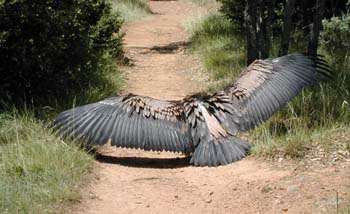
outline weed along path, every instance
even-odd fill
[[[324,167],[310,167],[297,165],[286,161],[278,164],[250,157],[229,165],[217,167],[193,167],[188,165],[189,159],[179,154],[167,153],[146,152],[139,150],[129,150],[106,147],[98,157],[93,170],[93,181],[85,188],[82,199],[70,212],[75,213],[196,213],[200,214],[207,213],[325,213],[335,211],[336,203],[345,204],[349,198],[345,195],[350,192],[350,174],[349,163],[343,163],[336,166]],[[125,40],[127,53],[134,65],[126,69],[128,85],[125,91],[164,99],[180,99],[189,93],[199,91],[205,88],[204,80],[195,80],[193,77],[198,65],[185,51],[186,34],[181,25],[182,21],[192,13],[192,7],[189,1],[150,1],[150,6],[154,14],[145,20],[133,24],[127,27]],[[339,195],[339,200],[336,200],[336,191]]]

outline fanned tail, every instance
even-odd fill
[[[251,144],[246,141],[233,136],[227,136],[217,139],[213,138],[210,142],[200,142],[196,148],[191,158],[190,163],[196,166],[212,166],[225,165],[239,160],[243,158],[247,155],[247,151],[251,148]]]

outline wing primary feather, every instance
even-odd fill
[[[94,124],[95,126],[91,128],[92,129],[88,131],[90,132],[92,136],[91,139],[91,143],[94,144],[102,144],[105,142],[101,142],[101,138],[103,133],[103,131],[105,128],[106,118],[108,121],[109,117],[108,115],[99,115],[99,117],[98,121]]]
[[[112,141],[112,136],[115,132],[115,130],[118,124],[119,120],[118,121],[120,112],[117,110],[113,110],[115,109],[114,107],[112,111],[111,109],[109,113],[109,118],[105,124],[104,134],[103,138],[107,143],[107,140],[111,139]]]
[[[140,112],[137,116],[136,118],[135,125],[136,139],[138,140],[136,140],[140,148],[141,146],[142,148],[142,146],[144,142],[143,131],[144,127],[142,119],[142,114],[144,113]]]
[[[112,140],[111,145],[116,146],[120,146],[121,139],[121,135],[120,128],[121,130],[123,120],[122,120],[120,115],[116,115],[116,119],[112,129],[113,132],[111,136]]]
[[[182,151],[179,146],[178,143],[176,132],[177,131],[171,130],[170,132],[172,139],[171,151],[176,152],[180,152]]]
[[[133,113],[134,112],[129,112],[128,116],[126,118],[126,123],[127,121],[124,134],[125,138],[125,147],[128,148],[136,148],[134,144],[135,143],[131,141],[131,137],[133,118],[135,117],[131,116]]]
[[[147,146],[149,146],[148,150],[159,151],[160,151],[159,146],[159,141],[156,140],[156,133],[157,135],[156,131],[157,131],[155,127],[154,128],[153,120],[154,122],[153,116],[152,118],[149,122],[150,138],[149,145]],[[155,146],[151,147],[152,143]]]
[[[151,142],[150,138],[152,137],[150,129],[149,118],[146,118],[146,119],[142,121],[144,125],[143,130],[144,136],[143,147],[145,150],[149,150],[149,145],[148,147],[150,140]]]
[[[129,147],[138,149],[138,146],[134,140],[133,142],[133,128],[134,124],[135,114],[137,114],[135,111],[135,113],[133,112],[128,118],[128,125],[126,131],[126,143]]]
[[[126,115],[122,115],[120,116],[121,124],[119,131],[120,138],[119,141],[119,146],[124,148],[125,147],[126,147],[125,133],[126,127],[128,122],[126,117],[128,116]]]
[[[167,134],[167,130],[163,123],[164,123],[163,119],[162,122],[154,124],[155,125],[154,127],[155,135],[155,139],[157,143],[157,150],[160,151],[169,151],[168,146],[167,148],[168,143],[168,139],[164,140],[163,138],[162,140],[163,133]],[[158,115],[158,117],[161,117],[161,115]]]
[[[85,120],[88,119],[93,119],[89,116],[92,116],[88,113],[85,113],[85,114],[74,117],[68,117],[70,118],[66,120],[64,124],[58,124],[57,126],[59,130],[59,134],[64,137],[68,137],[76,128],[77,125],[78,127],[81,123],[80,122]]]
[[[87,120],[82,123],[81,124],[79,129],[77,128],[75,129],[74,134],[74,135],[76,134],[81,135],[84,142],[85,143],[89,143],[87,142],[91,140],[91,133],[89,131],[93,125],[98,119],[98,118],[91,115],[90,119]]]

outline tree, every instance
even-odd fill
[[[296,0],[286,0],[286,2],[284,12],[283,26],[281,38],[281,47],[279,55],[282,56],[288,54],[290,37],[291,29],[291,20],[294,7]]]
[[[274,18],[274,10],[275,0],[270,0],[267,10],[268,10],[268,16],[266,20],[266,25],[265,42],[265,46],[264,55],[261,56],[264,58],[268,58],[270,53],[271,43],[273,35],[272,31],[273,31],[272,27],[272,23]]]
[[[268,58],[269,56],[269,52],[271,47],[272,33],[272,20],[274,16],[274,8],[275,0],[266,1],[262,0],[260,0],[259,3],[259,11],[257,29],[258,51],[259,58],[264,59]]]
[[[271,0],[267,2],[263,0],[256,1],[248,0],[246,4],[245,17],[246,26],[247,42],[247,63],[248,65],[256,59],[264,59],[269,57],[269,51],[271,47],[272,27],[271,28],[272,21],[274,14],[273,7],[274,9],[275,0]]]
[[[246,31],[247,33],[247,62],[248,66],[250,64],[255,60],[259,58],[258,54],[257,41],[256,17],[257,1],[253,0],[247,0],[245,12]]]
[[[309,43],[308,44],[308,54],[314,56],[318,55],[317,54],[317,50],[319,41],[319,36],[321,28],[325,5],[325,0],[317,0],[316,4],[314,8],[313,24],[311,26]]]
[[[324,16],[328,19],[335,15],[339,16],[346,11],[346,0],[311,0],[307,1],[301,0],[271,0],[267,1],[261,0],[219,0],[222,4],[221,11],[230,18],[230,19],[239,30],[238,33],[246,36],[247,41],[247,63],[249,64],[256,59],[270,57],[271,42],[274,36],[280,38],[280,46],[279,55],[284,55],[288,54],[290,47],[290,40],[295,42],[292,44],[298,45],[293,49],[303,52],[307,51],[312,55],[316,55],[321,26],[321,22]],[[292,32],[296,32],[295,37],[291,37]],[[244,16],[243,13],[242,5],[245,5]],[[300,31],[305,35],[300,37]],[[327,10],[324,8],[330,8]]]

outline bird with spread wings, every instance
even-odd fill
[[[268,119],[291,99],[300,93],[302,89],[319,81],[331,78],[332,74],[328,65],[321,57],[312,57],[301,54],[291,54],[273,59],[257,60],[243,70],[240,78],[223,90],[212,94],[198,94],[190,95],[181,100],[173,101],[155,99],[148,97],[131,94],[124,96],[112,97],[99,102],[81,106],[62,112],[54,119],[53,123],[61,136],[77,139],[87,145],[102,145],[109,142],[114,146],[128,148],[138,148],[146,150],[179,152],[192,155],[190,163],[196,166],[213,166],[229,164],[245,157],[252,144],[234,135],[238,133],[247,131],[254,128]]]

